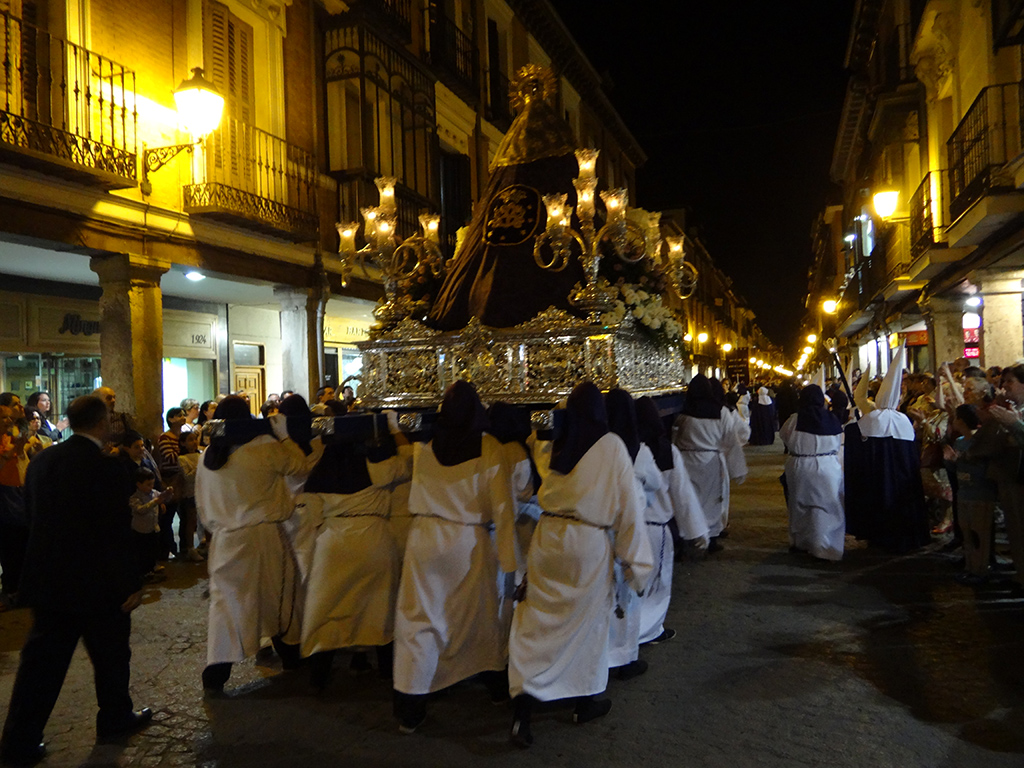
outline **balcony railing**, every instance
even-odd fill
[[[948,205],[949,201],[949,174],[945,169],[927,173],[910,201],[910,251],[912,260],[916,259],[928,250],[937,246],[945,246],[945,230],[949,223]]]
[[[1013,185],[993,178],[995,172],[1021,151],[1022,99],[1022,86],[1019,82],[990,86],[983,89],[947,142],[949,164],[950,214],[953,222],[992,189],[1009,187]]]
[[[430,62],[437,68],[442,80],[455,91],[472,102],[477,102],[479,94],[479,79],[478,50],[471,39],[450,19],[445,16],[436,6],[432,6],[430,13]]]
[[[500,128],[506,131],[511,124],[512,116],[510,105],[509,86],[509,79],[497,69],[493,68],[488,73],[488,83],[489,87],[488,100],[488,119]]]
[[[891,281],[905,276],[912,262],[910,246],[910,228],[897,223],[890,231],[887,237],[879,245],[884,245],[884,258],[886,274],[886,284]],[[878,252],[879,246],[876,246],[875,256]]]
[[[218,129],[207,137],[199,156],[193,164],[193,183],[184,187],[184,208],[188,213],[239,224],[299,242],[317,238],[318,226],[314,194],[317,175],[314,159],[308,152],[266,132],[237,120],[225,117]]]
[[[0,155],[6,161],[63,177],[109,188],[125,188],[136,184],[137,116],[135,109],[135,72],[4,11],[0,10],[0,43],[3,53],[0,75]]]

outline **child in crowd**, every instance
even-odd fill
[[[164,508],[164,502],[172,496],[172,491],[157,492],[154,488],[156,476],[152,471],[144,467],[139,467],[135,473],[136,490],[129,499],[132,515],[131,525],[136,545],[140,574],[149,579],[155,578],[154,569],[160,548],[159,527],[159,516]]]
[[[195,538],[197,523],[197,511],[195,501],[195,479],[199,458],[199,432],[182,432],[179,438],[179,449],[178,464],[180,469],[179,478],[179,519],[180,523],[179,538],[179,558],[193,562],[200,562],[204,560],[203,553],[195,549]]]
[[[957,507],[959,523],[963,534],[963,548],[965,560],[965,573],[958,579],[963,583],[973,585],[981,583],[988,578],[991,552],[992,530],[995,505],[998,497],[996,483],[987,477],[989,464],[980,445],[975,445],[979,438],[977,434],[981,425],[976,404],[962,404],[955,409],[952,427],[957,437],[951,449],[946,450],[946,459],[955,459],[958,484],[957,497]]]

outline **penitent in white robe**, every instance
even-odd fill
[[[316,532],[312,552],[298,552],[299,563],[308,562],[303,617],[301,650],[304,657],[317,652],[357,646],[381,646],[393,640],[395,604],[401,569],[393,536],[388,523],[390,485],[409,475],[411,449],[377,463],[366,462],[372,485],[353,494],[304,493],[298,498],[296,514],[303,517]]]
[[[839,455],[842,435],[816,435],[796,430],[797,415],[793,414],[780,429],[780,435],[789,452],[785,466],[785,476],[787,485],[790,540],[791,545],[822,559],[837,561],[841,559],[844,551],[845,522],[844,507],[844,477],[843,466]]]
[[[293,514],[293,498],[287,482],[289,476],[308,473],[317,456],[307,457],[294,442],[264,435],[236,448],[220,470],[209,470],[200,460],[196,476],[196,503],[202,523],[213,535],[208,561],[210,600],[207,663],[238,662],[255,653],[267,638],[282,634],[286,642],[298,642],[300,630],[295,597],[297,587],[295,555],[284,524]]]
[[[430,444],[416,444],[409,507],[414,518],[407,541],[398,598],[395,631],[394,689],[405,694],[425,694],[440,690],[483,671],[504,669],[507,661],[507,639],[498,598],[497,582],[499,568],[509,573],[515,571],[514,506],[501,443],[485,433],[480,457],[450,467],[439,464]]]
[[[675,422],[673,441],[682,455],[686,470],[696,492],[711,537],[719,536],[727,525],[730,494],[730,477],[743,478],[747,470],[740,440],[744,424],[740,418],[723,407],[719,419],[704,419],[681,414]]]
[[[615,584],[616,602],[610,623],[609,648],[609,665],[613,668],[628,664],[639,658],[639,645],[642,632],[641,624],[642,598],[631,588],[620,563],[615,564]],[[653,503],[655,495],[665,489],[663,477],[648,446],[642,443],[633,463],[636,495],[645,513],[645,524],[653,550],[656,537],[652,535],[659,526],[647,524],[646,510]]]
[[[528,555],[528,584],[525,600],[516,607],[509,647],[510,692],[514,697],[524,692],[544,701],[601,693],[607,687],[609,625],[613,608],[613,560],[617,557],[625,566],[625,574],[634,592],[643,590],[654,563],[643,519],[643,506],[635,491],[634,471],[626,448],[615,434],[607,434],[596,442],[567,476],[549,470],[551,442],[536,442],[534,455],[543,480],[538,499],[544,512],[535,531]]]
[[[639,643],[645,643],[655,639],[664,631],[664,622],[670,602],[674,561],[674,543],[667,524],[674,518],[682,538],[687,540],[708,539],[708,529],[696,492],[687,473],[681,454],[676,447],[672,446],[673,468],[662,472],[664,487],[652,495],[645,512],[645,519],[655,561],[654,571],[641,599]]]

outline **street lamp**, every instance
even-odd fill
[[[891,188],[885,188],[876,192],[873,197],[874,208],[879,217],[887,221],[892,218],[898,205],[899,197],[899,191]]]
[[[697,337],[698,343],[702,344],[707,342],[709,337],[706,332],[700,332]]]
[[[726,342],[721,345],[722,350],[726,353],[730,353],[733,348],[733,346],[730,342]]]
[[[822,311],[828,314],[835,314],[838,307],[838,303],[834,300],[830,299],[822,302]]]
[[[817,335],[813,333],[810,333],[806,338],[807,342],[810,344],[814,344],[818,339]]]
[[[223,114],[224,98],[214,84],[205,78],[201,67],[194,67],[192,77],[181,82],[173,94],[178,114],[180,129],[190,134],[193,140],[189,143],[150,148],[143,147],[143,180],[140,185],[140,189],[145,196],[153,193],[149,175],[158,170],[183,151],[192,152],[220,123]]]

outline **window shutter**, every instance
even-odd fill
[[[207,143],[210,160],[219,172],[226,168],[229,185],[247,190],[252,184],[251,158],[255,150],[250,128],[255,122],[254,95],[254,32],[253,27],[231,13],[227,6],[215,0],[205,0],[204,15],[204,58],[206,74],[225,98],[224,119],[220,130],[210,137],[213,141]]]

